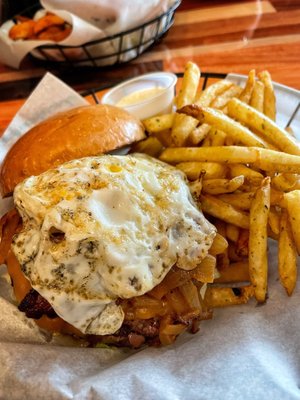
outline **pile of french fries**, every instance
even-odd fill
[[[174,165],[185,173],[190,183],[191,190],[204,213],[215,225],[218,231],[207,261],[215,265],[214,283],[206,288],[205,298],[212,307],[216,307],[246,303],[252,296],[260,303],[266,302],[268,285],[268,238],[278,241],[278,270],[280,281],[289,296],[293,293],[297,279],[297,256],[300,250],[300,146],[291,130],[280,128],[276,123],[276,100],[270,74],[266,70],[256,75],[255,70],[250,71],[244,87],[240,87],[225,79],[215,82],[204,90],[199,91],[200,71],[196,64],[189,62],[186,66],[179,93],[175,99],[176,112],[156,116],[143,121],[149,135],[146,140],[137,144],[133,149],[159,158],[163,161]]]
[[[16,23],[12,27],[9,32],[9,37],[13,40],[52,40],[58,42],[63,40],[71,34],[72,28],[67,22],[60,17],[54,14],[48,12],[43,16],[36,20],[23,16],[16,16],[15,19]]]

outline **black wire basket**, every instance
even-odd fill
[[[165,35],[172,25],[174,21],[174,15],[176,10],[180,4],[182,0],[177,0],[167,11],[139,26],[104,38],[88,42],[79,46],[62,45],[57,43],[52,44],[42,45],[34,49],[31,53],[32,56],[38,59],[66,67],[98,67],[121,64],[132,60],[136,58],[148,48],[157,42]],[[40,8],[39,4],[29,8],[22,13],[23,16],[32,17]]]

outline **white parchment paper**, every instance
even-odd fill
[[[162,14],[175,3],[175,0],[129,0],[77,0],[73,1],[57,0],[42,0],[41,4],[45,10],[52,12],[61,17],[72,26],[72,32],[67,38],[59,42],[60,45],[71,46],[80,46],[87,43],[126,31],[139,26]],[[66,61],[61,52],[55,49],[44,50],[43,54],[36,50],[38,46],[55,43],[53,41],[37,40],[11,40],[8,33],[15,22],[8,20],[0,28],[0,61],[15,68],[19,68],[22,59],[30,52],[37,58],[45,59],[45,52],[50,60],[61,61]],[[89,46],[84,49],[80,47],[69,48],[64,50],[68,59],[76,61],[87,59],[87,51],[92,58],[111,55],[123,51],[118,62],[125,62],[137,56],[137,49],[129,50],[140,42],[141,30],[122,37],[121,48],[119,38]],[[159,28],[155,23],[148,26],[143,33],[143,39],[146,44],[138,50],[142,52],[154,42],[150,39],[158,33],[162,32],[166,20],[162,19]],[[115,55],[94,61],[97,66],[114,64],[117,59]],[[80,65],[96,65],[89,61],[80,63]],[[36,13],[35,19],[41,17],[43,12]]]
[[[300,287],[299,282],[292,297],[288,298],[278,281],[276,244],[270,241],[270,254],[269,299],[265,305],[257,307],[253,300],[247,305],[215,310],[213,320],[202,322],[200,332],[194,335],[185,334],[173,345],[162,348],[148,348],[137,352],[117,349],[97,349],[77,347],[71,339],[67,341],[59,337],[52,338],[38,330],[34,324],[18,311],[13,301],[9,280],[4,265],[0,269],[0,399],[41,399],[45,400],[76,399],[135,400],[224,399],[234,400],[241,399],[300,399]],[[0,143],[0,148],[7,150],[10,137],[21,135],[29,126],[41,119],[61,109],[79,105],[86,102],[52,75],[47,74],[15,118]],[[291,112],[286,101],[287,111],[280,110],[283,114]],[[40,107],[47,102],[44,96],[48,97],[48,107]],[[29,114],[31,120],[26,121]]]

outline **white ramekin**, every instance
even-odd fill
[[[175,87],[177,80],[177,78],[175,74],[167,72],[155,72],[153,73],[145,74],[135,78],[126,81],[110,89],[102,98],[101,102],[104,104],[116,105],[122,98],[134,92],[157,87],[163,88],[162,91],[147,99],[134,104],[121,107],[142,120],[156,115],[171,112],[173,104]]]

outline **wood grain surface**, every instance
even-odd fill
[[[300,89],[300,0],[213,1],[183,0],[176,13],[175,22],[168,33],[161,41],[135,60],[127,64],[101,69],[69,70],[50,67],[36,62],[29,57],[25,59],[19,71],[0,64],[0,134],[4,130],[11,119],[43,75],[49,70],[78,91],[111,84],[124,79],[152,71],[165,70],[176,72],[181,72],[188,59],[197,62],[202,71],[246,73],[253,68],[257,70],[268,69],[272,75],[274,81]]]

